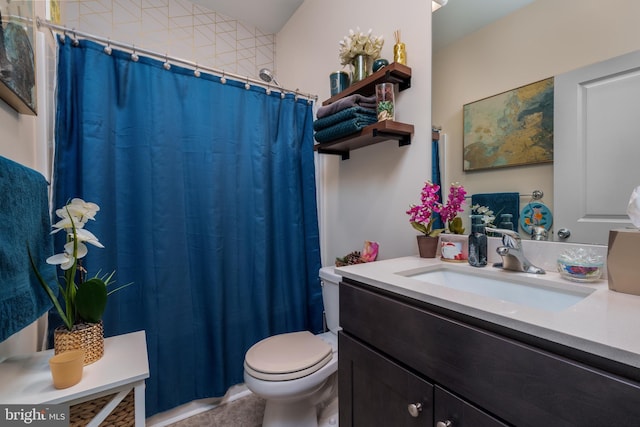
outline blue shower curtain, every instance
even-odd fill
[[[245,351],[258,340],[273,334],[306,329],[316,333],[322,329],[322,302],[318,273],[320,262],[313,153],[312,104],[288,94],[283,100],[278,91],[268,95],[264,89],[229,80],[224,85],[219,77],[202,74],[198,79],[191,70],[174,66],[166,71],[159,61],[143,57],[134,63],[127,52],[103,53],[103,46],[84,39],[75,48],[69,39],[59,45],[55,172],[55,207],[60,207],[70,198],[78,196],[101,206],[95,221],[86,226],[103,242],[105,249],[91,248],[85,264],[90,273],[116,271],[118,284],[135,283],[111,295],[104,318],[106,336],[146,330],[150,369],[146,392],[147,416],[195,399],[223,395],[229,386],[243,382],[243,360]]]

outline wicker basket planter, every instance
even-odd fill
[[[104,333],[102,321],[95,323],[82,323],[74,325],[71,331],[64,326],[60,326],[54,330],[54,353],[58,354],[69,350],[84,349],[84,366],[88,365],[100,359],[104,353]]]
[[[105,406],[107,406],[116,395],[108,395],[78,404],[70,406],[70,427],[85,427],[92,421]],[[100,427],[133,427],[135,424],[135,412],[134,391],[132,390],[127,395],[115,408],[100,425]]]

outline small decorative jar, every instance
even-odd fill
[[[381,83],[376,85],[376,97],[377,115],[378,121],[391,120],[395,120],[394,84],[388,82],[386,83]]]
[[[404,43],[403,42],[399,42],[394,45],[394,62],[405,65],[407,64],[407,60],[406,47]]]
[[[331,96],[334,96],[347,89],[350,83],[350,79],[348,73],[345,71],[337,71],[330,74],[330,84]]]
[[[389,61],[387,59],[379,58],[374,61],[372,66],[372,70],[374,73],[386,66],[389,65]]]

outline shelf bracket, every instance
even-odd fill
[[[399,135],[394,133],[390,133],[373,129],[372,134],[375,137],[380,137],[397,140],[400,147],[412,144],[411,143],[411,135]]]
[[[323,154],[340,155],[343,161],[344,160],[348,160],[350,157],[350,153],[347,149],[347,151],[341,150],[334,150],[328,149],[320,148],[317,150],[319,154]]]

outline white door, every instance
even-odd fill
[[[640,184],[640,50],[560,75],[555,77],[554,136],[554,227],[556,240],[583,243],[607,244],[609,229],[631,227],[626,210],[632,190]],[[570,230],[570,236],[564,239],[562,230]]]

